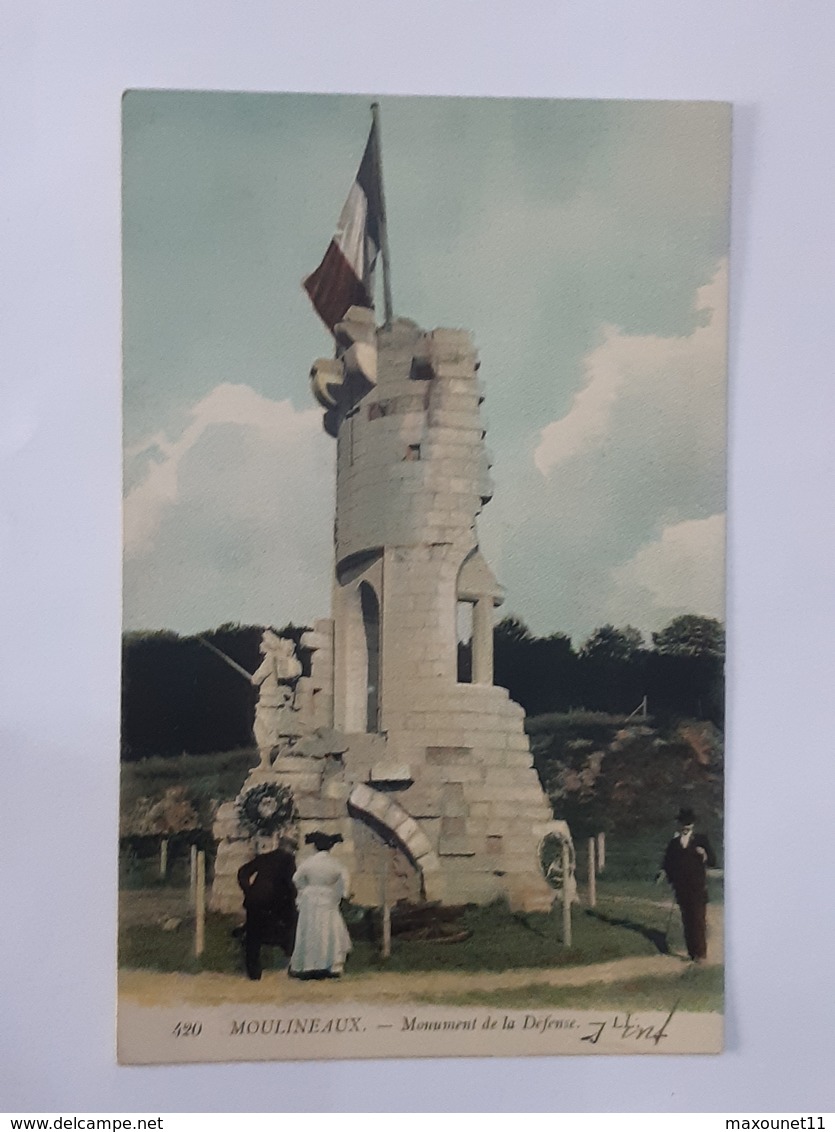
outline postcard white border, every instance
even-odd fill
[[[244,6],[213,0],[174,3],[19,0],[6,23],[0,135],[7,170],[0,193],[7,249],[1,308],[7,313],[7,401],[0,437],[8,471],[2,494],[4,624],[0,698],[5,754],[6,927],[0,944],[10,997],[2,1066],[6,1105],[17,1111],[388,1111],[811,1110],[831,1108],[832,1027],[825,1000],[835,928],[830,859],[832,761],[830,712],[835,611],[831,590],[833,451],[833,199],[831,181],[835,96],[826,48],[835,33],[835,10],[808,0],[756,12],[746,0],[561,4],[539,2],[425,3],[407,17],[402,5],[366,0],[301,5],[256,0]],[[115,869],[119,623],[119,95],[126,87],[320,90],[557,97],[721,99],[735,102],[731,312],[730,663],[727,1052],[719,1057],[553,1059],[388,1061],[119,1068],[115,1061]],[[790,815],[803,830],[787,836]]]

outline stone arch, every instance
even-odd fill
[[[471,677],[468,683],[493,685],[493,609],[502,603],[504,593],[477,545],[465,556],[458,573],[456,591],[458,605],[464,603],[472,606]]]
[[[397,846],[403,851],[419,870],[424,896],[428,899],[440,899],[440,861],[430,842],[418,824],[401,805],[385,794],[361,782],[353,788],[348,799],[348,808],[352,816],[369,819],[382,828]]]
[[[376,621],[381,622],[379,595],[381,591],[382,569],[382,555],[378,549],[366,553],[355,555],[339,564],[337,571],[337,586],[334,593],[335,622],[334,633],[334,721],[338,728],[349,733],[377,731],[377,721],[369,729],[369,643],[368,628],[374,619],[372,612],[376,604]],[[376,715],[379,711],[379,679],[376,690]],[[377,648],[377,666],[379,670],[379,648]],[[379,627],[375,638],[381,639]],[[374,595],[365,597],[369,590]]]

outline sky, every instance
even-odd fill
[[[730,109],[722,103],[386,98],[380,99],[383,161],[395,312],[426,327],[466,327],[478,347],[496,494],[479,519],[479,542],[507,593],[501,613],[518,615],[539,635],[563,631],[579,644],[601,624],[635,625],[648,635],[684,612],[723,617],[728,205]],[[325,251],[358,166],[370,124],[369,97],[132,91],[123,101],[123,252],[125,501],[124,628],[198,632],[228,621],[280,625],[329,615],[335,451],[308,386],[310,364],[333,347],[300,285]]]

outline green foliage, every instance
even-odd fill
[[[576,680],[576,657],[569,638],[562,634],[553,634],[547,637],[535,637],[520,619],[509,616],[497,624],[494,631],[494,683],[507,688],[512,699],[521,704],[529,714],[537,714],[558,707],[567,707],[574,701]]]
[[[533,635],[523,621],[513,614],[504,618],[496,624],[494,631],[494,640],[503,641],[510,643],[525,643],[533,640]]]
[[[120,787],[120,825],[125,834],[138,833],[141,827],[134,819],[135,815],[143,813],[150,804],[160,801],[169,789],[182,788],[186,798],[197,813],[199,828],[210,829],[217,805],[234,797],[239,792],[248,770],[258,762],[257,752],[251,747],[231,751],[200,755],[182,755],[175,758],[156,757],[122,763]]]
[[[665,723],[652,720],[627,720],[622,716],[572,713],[548,715],[526,721],[535,765],[556,817],[567,820],[576,840],[607,830],[633,838],[645,829],[668,838],[677,809],[683,804],[692,805],[708,832],[721,825],[723,778],[722,734],[708,722]]]
[[[591,660],[614,662],[630,661],[643,646],[643,636],[639,630],[629,625],[619,629],[607,624],[595,630],[581,647],[580,655]]]
[[[125,633],[122,654],[122,759],[133,760],[154,756],[175,757],[183,753],[198,754],[243,747],[251,742],[256,693],[249,681],[201,643],[201,638],[209,642],[248,672],[254,672],[261,661],[259,647],[264,627],[228,623],[200,635],[181,637],[169,631]],[[274,631],[298,643],[306,628],[290,624]],[[309,674],[309,654],[299,650],[305,674]]]
[[[677,617],[662,631],[651,635],[657,652],[663,655],[686,657],[724,657],[725,649],[725,635],[722,623],[713,618],[687,614]]]
[[[706,718],[721,726],[723,718],[723,668],[724,634],[719,621],[685,614],[654,636],[655,649],[644,649],[638,629],[605,625],[595,630],[577,653],[569,637],[558,632],[539,638],[516,616],[505,617],[494,629],[494,678],[530,716],[576,709],[627,715],[647,696],[654,715],[671,718]],[[123,646],[122,756],[127,762],[161,755],[167,758],[241,748],[250,744],[257,692],[245,678],[200,644],[198,637],[182,637],[167,631],[125,633]],[[260,664],[259,647],[263,626],[227,624],[201,635],[250,673]],[[459,680],[471,679],[471,645],[459,644]],[[306,628],[291,624],[275,632],[299,642]],[[308,651],[298,648],[305,674],[310,674]]]

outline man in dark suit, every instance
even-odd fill
[[[292,879],[295,872],[295,841],[288,838],[282,838],[277,849],[257,856],[238,870],[237,881],[242,890],[246,921],[244,930],[245,962],[248,977],[253,980],[261,979],[261,949],[262,945],[279,945],[289,958],[293,949],[297,921],[296,890]]]
[[[659,877],[665,874],[674,891],[676,901],[680,909],[687,951],[691,959],[699,964],[707,958],[706,914],[708,897],[707,888],[707,869],[716,867],[715,855],[706,836],[695,833],[695,814],[691,808],[682,808],[677,816],[678,831],[667,845]]]

